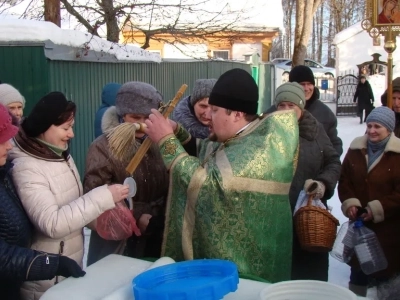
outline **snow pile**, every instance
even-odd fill
[[[55,44],[63,45],[86,50],[90,50],[107,53],[115,56],[118,60],[125,61],[144,61],[161,62],[161,58],[159,54],[150,52],[142,49],[136,46],[117,44],[81,31],[62,29],[50,22],[19,19],[0,19],[0,42],[44,42],[49,40]]]

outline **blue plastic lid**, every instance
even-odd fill
[[[221,299],[230,292],[236,291],[239,281],[237,266],[232,261],[213,259],[203,259],[201,260],[196,260],[180,262],[159,267],[143,272],[134,278],[132,282],[135,300],[201,300],[212,300]]]
[[[363,220],[362,218],[358,218],[354,223],[354,228],[359,228],[364,226]]]

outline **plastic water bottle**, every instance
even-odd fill
[[[354,246],[355,246],[353,221],[349,221],[344,223],[343,224],[338,233],[330,255],[341,262],[345,263],[349,262],[354,253]]]
[[[354,223],[355,245],[354,249],[358,259],[361,268],[363,272],[367,275],[386,269],[388,264],[385,256],[378,239],[373,231],[364,226],[363,220],[358,220]]]

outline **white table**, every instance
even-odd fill
[[[175,261],[168,257],[161,258],[154,263],[142,260],[116,255],[109,255],[86,269],[86,275],[81,278],[69,278],[61,282],[50,289],[42,296],[41,300],[68,300],[72,299],[77,300],[92,300],[96,299],[111,300],[133,300],[132,283],[132,279],[139,274],[146,270],[156,267],[169,264]],[[244,279],[240,279],[237,291],[224,297],[224,300],[258,300],[260,292],[270,284]]]

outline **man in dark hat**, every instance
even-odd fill
[[[295,112],[278,112],[267,117],[257,116],[258,102],[258,87],[249,73],[241,69],[233,69],[222,74],[215,84],[209,98],[211,109],[209,116],[211,121],[209,139],[198,140],[197,157],[189,156],[180,143],[191,139],[189,133],[174,122],[165,120],[157,110],[153,110],[146,123],[148,127],[146,133],[158,145],[165,164],[169,170],[172,183],[167,204],[167,211],[162,254],[178,260],[187,260],[201,258],[218,258],[233,260],[242,274],[260,277],[272,282],[290,279],[292,243],[292,216],[288,196],[295,166],[295,155],[298,145],[298,127]]]
[[[396,77],[392,82],[392,109],[395,113],[396,121],[394,131],[393,131],[396,136],[400,138],[400,77]],[[387,106],[387,89],[381,97],[381,102],[383,106]]]
[[[340,156],[343,151],[342,144],[342,140],[338,137],[337,126],[337,118],[328,106],[318,99],[320,95],[319,89],[315,85],[315,80],[314,75],[311,69],[308,66],[301,65],[293,67],[289,74],[289,82],[296,82],[303,86],[306,102],[305,106],[305,110],[309,111],[323,126],[333,146]],[[275,105],[267,110],[267,114],[276,110]]]

